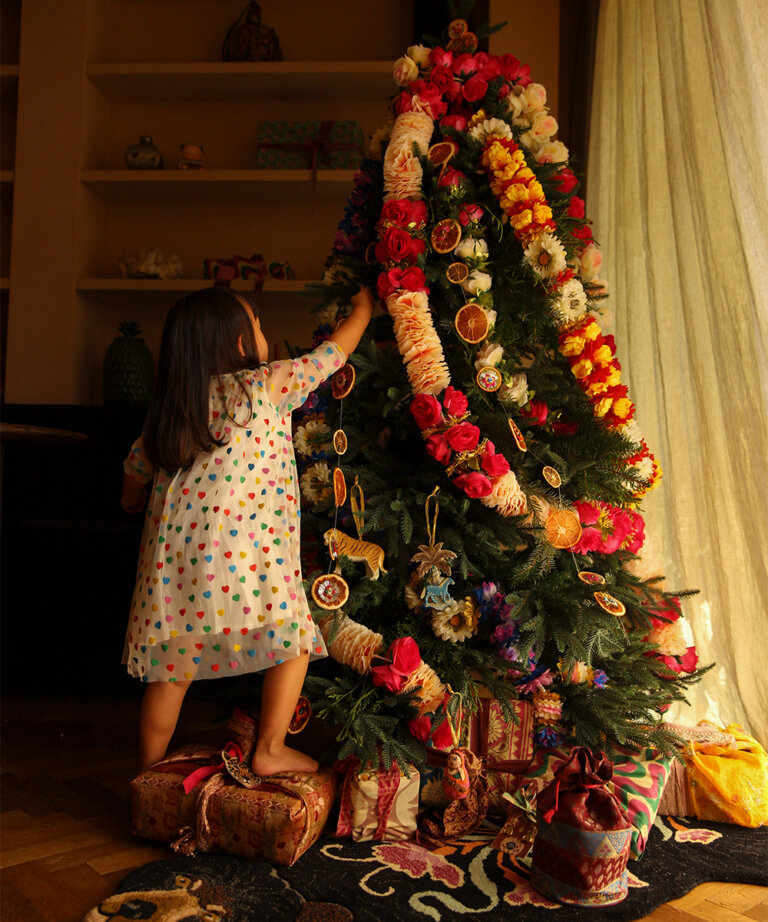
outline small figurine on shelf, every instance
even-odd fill
[[[159,150],[154,143],[152,137],[148,136],[141,136],[139,140],[138,144],[130,145],[125,149],[125,160],[128,169],[143,170],[158,170],[164,168],[163,158]]]
[[[180,145],[179,151],[179,155],[176,161],[176,167],[180,170],[195,170],[204,169],[205,165],[202,146],[192,143],[185,143]]]
[[[281,61],[283,57],[277,36],[273,29],[262,25],[260,3],[251,0],[233,25],[229,29],[225,38],[222,51],[223,59],[230,62],[241,61]]]
[[[181,258],[178,254],[166,252],[157,248],[149,250],[136,251],[126,250],[121,253],[118,264],[121,277],[126,278],[138,278],[169,279],[182,278],[184,273],[184,266]]]

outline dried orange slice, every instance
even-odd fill
[[[295,707],[293,716],[289,724],[288,733],[292,734],[296,734],[302,731],[306,726],[312,714],[311,701],[305,696],[301,694]]]
[[[468,31],[468,24],[466,20],[462,19],[454,19],[449,25],[447,31],[448,37],[451,39],[455,39],[460,37]]]
[[[545,525],[545,535],[549,543],[554,547],[560,549],[570,548],[578,542],[581,536],[582,530],[579,518],[573,511],[566,509],[551,509]]]
[[[369,265],[376,265],[378,261],[376,258],[375,253],[376,242],[372,241],[367,245],[364,256],[365,262]]]
[[[627,611],[623,603],[608,593],[603,591],[596,591],[593,595],[598,604],[602,608],[609,613],[617,617],[623,616]]]
[[[459,336],[466,342],[473,344],[479,343],[486,337],[489,326],[488,316],[485,310],[478,304],[474,302],[469,302],[459,309],[454,320],[454,326]]]
[[[542,473],[545,480],[554,488],[560,487],[562,483],[562,479],[558,471],[553,467],[548,465],[543,468]]]
[[[340,400],[347,396],[351,391],[354,385],[356,377],[356,372],[354,366],[347,362],[340,370],[333,375],[332,380],[332,393],[335,399]]]
[[[335,505],[338,507],[342,506],[346,500],[347,492],[346,482],[342,470],[337,467],[334,471],[333,479],[334,489]]]
[[[604,585],[606,582],[605,578],[600,574],[590,571],[579,571],[577,575],[581,581],[590,585]]]
[[[430,240],[433,250],[441,255],[450,252],[455,249],[461,241],[462,231],[460,224],[454,219],[447,218],[438,222],[433,228],[430,236]]]
[[[427,156],[430,161],[436,165],[441,165],[447,163],[452,157],[455,151],[454,144],[449,141],[442,141],[433,145],[428,149]]]
[[[462,262],[455,262],[450,264],[445,274],[449,281],[454,284],[460,284],[468,278],[469,270],[466,264]]]
[[[318,606],[327,610],[334,610],[345,604],[349,597],[349,586],[341,576],[331,573],[317,578],[313,583],[311,590],[312,597]]]
[[[527,451],[527,445],[524,436],[515,422],[510,417],[508,420],[509,427],[517,446],[519,450],[524,452]]]
[[[336,454],[341,456],[346,453],[348,446],[348,442],[346,434],[341,428],[335,431],[333,438],[333,446]]]

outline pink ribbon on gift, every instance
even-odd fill
[[[203,766],[193,772],[184,779],[183,786],[185,793],[188,794],[201,782],[205,779],[221,771],[225,768],[225,763],[222,758],[221,763]],[[239,762],[243,760],[243,751],[237,743],[229,742],[223,751],[230,756],[236,756]]]
[[[335,150],[356,150],[363,156],[359,145],[353,142],[337,142],[329,141],[328,138],[336,122],[332,120],[321,121],[318,133],[313,139],[302,142],[259,142],[258,148],[291,151],[304,151],[309,153],[311,157],[312,183],[313,193],[316,191],[318,162],[329,163],[329,152]]]

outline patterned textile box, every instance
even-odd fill
[[[355,121],[289,122],[268,121],[258,124],[256,163],[258,169],[356,169],[364,155],[365,139],[361,127]]]
[[[221,852],[282,865],[292,865],[320,836],[335,798],[337,782],[333,769],[322,769],[315,774],[297,773],[274,778],[253,788],[242,787],[221,770],[185,794],[184,781],[193,771],[219,763],[221,751],[212,747],[200,747],[194,750],[182,750],[132,780],[132,803],[133,831],[136,836],[162,841],[172,842],[182,837],[193,843],[192,849]]]
[[[338,837],[351,835],[355,841],[398,841],[414,837],[416,833],[419,796],[419,773],[413,765],[408,766],[410,778],[406,776],[394,762],[389,771],[349,768],[343,783],[337,832]]]
[[[508,804],[503,795],[515,791],[534,754],[533,733],[533,710],[531,702],[524,700],[513,702],[518,723],[505,717],[498,700],[488,697],[481,697],[478,709],[461,727],[459,733],[461,745],[465,745],[486,762],[489,791],[489,810],[496,813],[506,814]],[[448,752],[433,750],[428,753],[429,769],[425,772],[420,793],[422,804],[426,806],[443,806],[449,802],[442,789],[442,775]]]
[[[637,859],[643,854],[651,828],[656,817],[664,788],[670,772],[671,758],[661,756],[653,750],[648,749],[632,754],[627,750],[615,750],[606,754],[613,762],[613,775],[607,786],[618,795],[633,827],[631,840],[630,857]],[[571,750],[565,746],[547,750],[539,749],[521,781],[521,785],[535,780],[540,791],[550,783],[556,770],[569,756]]]

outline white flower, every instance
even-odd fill
[[[488,274],[476,269],[472,272],[462,284],[462,288],[467,292],[473,295],[490,290],[492,283],[492,277]]]
[[[569,153],[567,147],[560,141],[547,141],[541,145],[539,149],[536,153],[536,160],[540,163],[556,163],[568,161]]]
[[[530,83],[523,91],[523,105],[527,111],[543,109],[546,105],[547,99],[547,92],[543,85],[536,83]]]
[[[433,610],[432,623],[432,628],[435,634],[443,640],[453,643],[463,642],[474,634],[476,629],[471,616],[471,612],[467,612],[467,603],[462,600],[453,603],[441,611]]]
[[[525,257],[531,267],[539,277],[546,278],[555,277],[566,269],[566,252],[558,238],[546,232],[533,240],[524,251]]]
[[[300,478],[300,486],[303,497],[311,502],[319,502],[329,498],[331,490],[331,473],[328,464],[322,460],[309,466]]]
[[[483,142],[489,136],[512,139],[512,132],[510,126],[503,120],[496,118],[489,118],[475,125],[469,132],[472,137],[479,141]]]
[[[515,125],[522,127],[526,127],[530,124],[528,120],[524,115],[524,100],[520,93],[516,93],[514,87],[505,98],[506,106],[510,117]]]
[[[498,365],[502,360],[504,353],[504,349],[500,344],[486,342],[481,349],[478,350],[476,354],[475,367],[477,371],[484,367]]]
[[[519,406],[523,406],[528,400],[528,392],[527,375],[524,373],[509,376],[505,376],[502,387],[499,391],[499,396],[501,400]]]
[[[531,132],[537,141],[541,142],[547,140],[557,133],[558,129],[558,124],[555,118],[548,114],[546,110],[542,110],[535,113],[531,122]]]
[[[372,159],[381,160],[383,155],[382,153],[384,145],[388,142],[392,132],[393,124],[391,121],[375,131],[370,140],[369,145],[369,155]]]
[[[490,332],[494,327],[497,316],[497,312],[492,309],[486,309],[486,314],[488,318],[488,325],[489,323],[488,331]]]
[[[294,446],[296,451],[303,455],[309,456],[313,453],[319,453],[329,450],[331,446],[331,429],[325,422],[318,420],[310,420],[303,425],[297,428],[294,438]]]
[[[393,75],[395,82],[398,86],[404,87],[418,78],[419,74],[419,68],[416,62],[410,57],[406,55],[399,58],[393,63]]]
[[[407,47],[406,53],[420,68],[425,70],[430,67],[430,62],[429,58],[430,52],[430,48],[420,44]]]
[[[525,147],[533,153],[535,154],[538,150],[540,146],[540,142],[535,137],[532,131],[528,130],[521,135],[519,139],[521,145]]]
[[[599,248],[591,243],[582,253],[579,259],[579,274],[582,281],[590,281],[597,276],[602,266],[603,258]]]
[[[456,257],[463,260],[475,259],[484,260],[488,258],[488,246],[486,241],[481,238],[465,237],[453,251]]]
[[[639,446],[640,446],[643,440],[643,435],[641,430],[635,419],[631,419],[630,422],[620,427],[621,434]]]
[[[559,291],[556,298],[551,305],[560,326],[567,326],[579,319],[586,312],[586,295],[579,279],[569,279]]]

